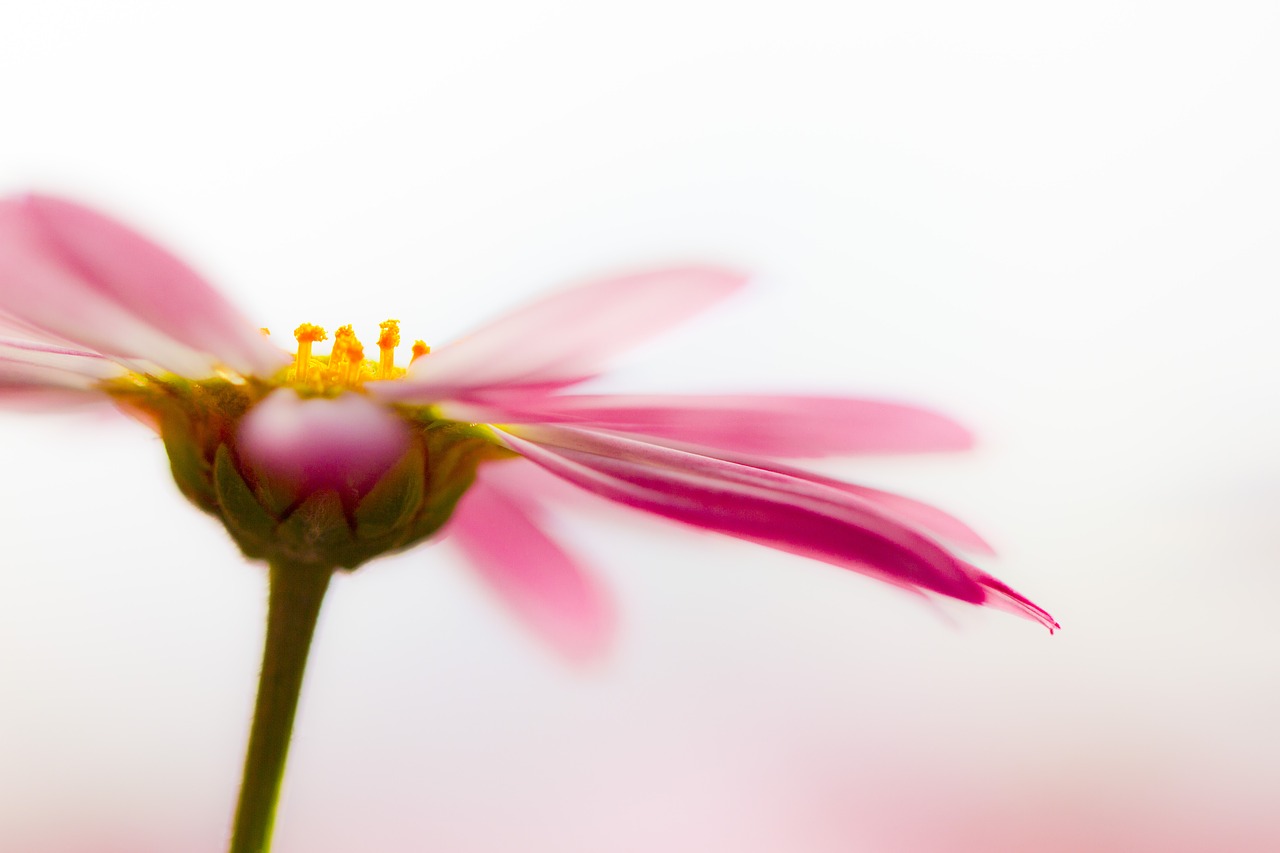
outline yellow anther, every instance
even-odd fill
[[[378,340],[380,352],[378,375],[382,380],[392,378],[394,367],[394,349],[400,343],[399,320],[389,319],[380,324],[380,334]]]
[[[294,336],[299,343],[308,342],[317,342],[326,340],[328,336],[326,332],[322,327],[307,323],[303,323],[294,330]]]
[[[312,343],[328,339],[324,328],[303,322],[294,332],[295,337],[298,342],[298,350],[295,371],[295,381],[302,382],[306,381],[311,358]]]
[[[334,340],[329,361],[329,371],[336,379],[344,375],[344,365],[348,359],[348,353],[350,345],[350,341],[354,339],[354,333],[351,325],[345,325],[338,328],[334,334]]]
[[[364,348],[360,341],[352,334],[349,338],[346,351],[348,360],[344,380],[346,384],[354,386],[358,384],[361,378],[364,356]]]
[[[389,319],[379,324],[380,333],[378,344],[380,348],[393,348],[400,344],[399,320]]]
[[[380,358],[366,362],[364,346],[356,336],[351,325],[339,326],[333,334],[332,347],[328,356],[313,356],[313,343],[328,340],[328,335],[322,327],[307,323],[298,326],[294,333],[298,343],[298,353],[291,379],[296,385],[310,388],[313,392],[324,393],[343,387],[357,387],[366,380],[383,379],[394,379],[404,374],[404,369],[395,367],[394,350],[401,342],[399,321],[390,319],[380,324],[379,342]],[[425,354],[431,349],[418,340],[413,347],[414,359]]]
[[[260,333],[265,336],[270,336],[270,329],[266,327],[262,327],[258,329]]]
[[[412,347],[412,353],[411,364],[419,358],[424,356],[430,353],[431,349],[423,340],[416,340]]]

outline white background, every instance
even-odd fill
[[[106,208],[152,234],[204,271],[264,326],[403,320],[405,335],[439,342],[548,286],[637,266],[701,258],[758,273],[746,297],[636,353],[611,380],[614,388],[829,390],[927,402],[969,423],[983,439],[973,454],[838,461],[824,470],[932,500],[972,522],[1002,553],[983,565],[1049,608],[1065,627],[1057,637],[1000,613],[921,601],[829,567],[617,513],[565,518],[561,530],[613,588],[624,620],[609,662],[585,673],[566,667],[509,623],[446,545],[387,559],[335,584],[320,628],[278,824],[277,851],[1258,851],[1280,849],[1280,628],[1277,283],[1280,279],[1280,6],[1270,3],[741,3],[688,0],[676,3],[217,4],[44,2],[0,13],[0,192],[40,187]],[[178,498],[158,441],[136,425],[106,414],[0,417],[0,849],[28,853],[217,853],[224,843],[256,672],[265,583],[215,524]]]

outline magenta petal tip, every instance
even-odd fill
[[[970,567],[979,583],[985,588],[988,594],[984,603],[1038,622],[1046,627],[1051,635],[1061,628],[1060,624],[1045,610],[998,579],[974,567]]]

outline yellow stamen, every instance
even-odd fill
[[[270,332],[269,328],[265,327],[261,327],[259,330],[260,333],[265,336],[270,336]]]
[[[295,381],[302,382],[306,381],[311,357],[312,342],[327,340],[327,334],[323,328],[307,323],[303,323],[293,332],[298,343],[298,350],[295,371]]]
[[[399,320],[389,319],[380,324],[380,334],[378,341],[380,352],[378,375],[382,380],[392,378],[394,367],[394,348],[400,344]]]
[[[297,357],[289,379],[296,387],[309,389],[313,393],[332,393],[343,387],[357,388],[365,381],[395,379],[404,375],[405,369],[395,365],[394,353],[401,340],[399,321],[390,319],[380,324],[379,342],[380,358],[366,362],[364,346],[356,336],[351,325],[343,325],[335,330],[331,349],[328,355],[314,355],[313,343],[328,340],[328,335],[323,327],[307,323],[302,324],[293,332],[298,342]],[[422,340],[414,342],[412,350],[414,360],[430,353],[430,348]]]
[[[329,372],[334,379],[338,379],[345,374],[344,366],[349,358],[350,342],[355,339],[352,326],[348,324],[340,327],[334,332],[334,340],[329,361]]]
[[[327,340],[327,333],[322,327],[307,323],[304,323],[295,329],[294,334],[296,339],[300,342],[315,342]]]
[[[347,347],[348,364],[346,368],[345,383],[352,386],[357,385],[360,381],[364,357],[364,348],[360,341],[351,334]]]

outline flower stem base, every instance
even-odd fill
[[[332,573],[331,569],[324,567],[271,564],[268,615],[263,662],[229,853],[268,853],[272,830],[294,720],[311,642],[321,607]]]

